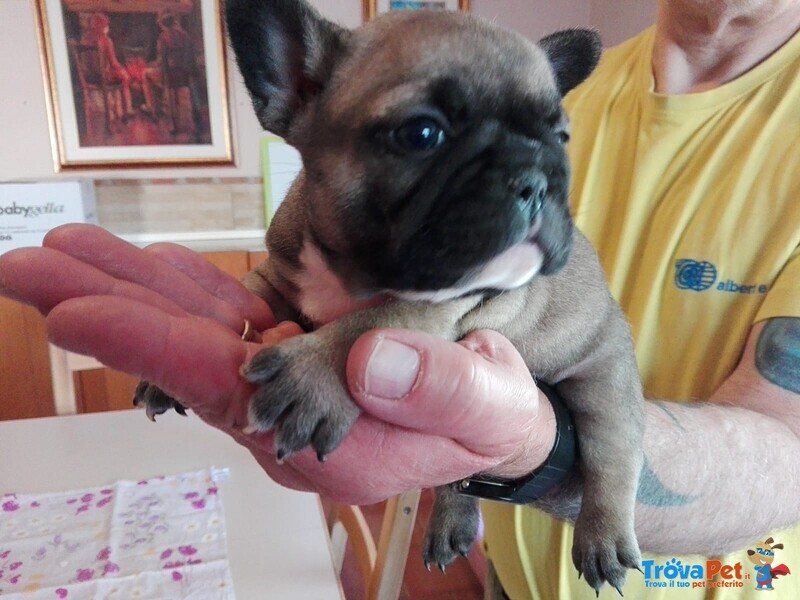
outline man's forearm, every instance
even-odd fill
[[[648,401],[646,410],[645,463],[641,474],[636,509],[636,531],[642,550],[657,553],[715,555],[742,548],[754,540],[792,524],[800,518],[800,499],[795,492],[800,486],[800,439],[788,426],[774,418],[743,408],[707,403],[687,403]],[[580,507],[580,478],[576,477],[541,503],[539,507],[559,518],[574,520]]]
[[[641,478],[637,504],[637,533],[643,549],[655,552],[713,554],[739,549],[758,538],[792,524],[800,518],[800,500],[796,492],[800,485],[800,439],[790,427],[775,418],[743,408],[707,403],[648,402],[645,447],[646,462]]]

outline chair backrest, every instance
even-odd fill
[[[77,372],[102,368],[104,366],[94,358],[70,352],[51,344],[49,346],[50,362],[55,410],[57,415],[69,415],[77,413],[77,402],[73,374]]]
[[[92,44],[83,44],[73,40],[69,42],[70,53],[72,57],[82,85],[101,86],[103,83],[103,61],[102,56],[97,46]]]
[[[401,593],[403,578],[420,497],[420,491],[414,490],[391,498],[387,501],[377,546],[359,507],[344,505],[335,505],[329,517],[334,560],[337,572],[341,573],[346,548],[349,543],[353,550],[362,578],[365,600],[397,600]]]

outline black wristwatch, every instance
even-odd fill
[[[551,387],[537,382],[538,387],[549,399],[553,408],[556,420],[556,438],[553,448],[545,462],[532,473],[516,480],[505,480],[477,475],[460,481],[460,493],[486,499],[521,504],[531,503],[543,497],[566,478],[577,462],[577,440],[574,425],[570,414],[558,395]]]

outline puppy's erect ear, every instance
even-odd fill
[[[344,48],[349,32],[324,18],[304,0],[226,0],[226,19],[230,41],[259,120],[264,128],[285,138],[294,119],[327,84],[337,58]]]
[[[546,53],[553,67],[562,97],[587,78],[597,65],[602,52],[602,45],[600,37],[596,31],[585,29],[570,29],[552,34],[539,41],[539,45]]]

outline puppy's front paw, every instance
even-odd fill
[[[436,498],[428,524],[423,545],[423,559],[427,568],[434,564],[442,571],[459,556],[466,556],[476,539],[479,521],[479,512],[478,503],[475,498],[459,494],[454,486],[444,486],[436,490]]]
[[[606,581],[621,594],[626,579],[627,569],[641,569],[641,557],[637,541],[632,526],[619,525],[615,526],[609,523],[603,518],[589,518],[585,515],[581,515],[576,522],[572,551],[573,562],[579,573],[583,575],[587,583],[598,592]]]
[[[183,406],[165,393],[161,389],[147,381],[141,379],[134,393],[133,404],[138,407],[144,407],[146,411],[146,415],[151,421],[155,422],[155,417],[173,409],[181,415],[186,416],[186,411]]]
[[[332,353],[327,351],[320,336],[312,333],[293,338],[273,347],[260,351],[244,369],[243,374],[247,380],[260,386],[251,400],[249,411],[249,432],[276,431],[276,457],[280,460],[311,445],[321,462],[339,445],[359,415],[359,411],[345,390],[343,380],[343,365],[338,365]]]

